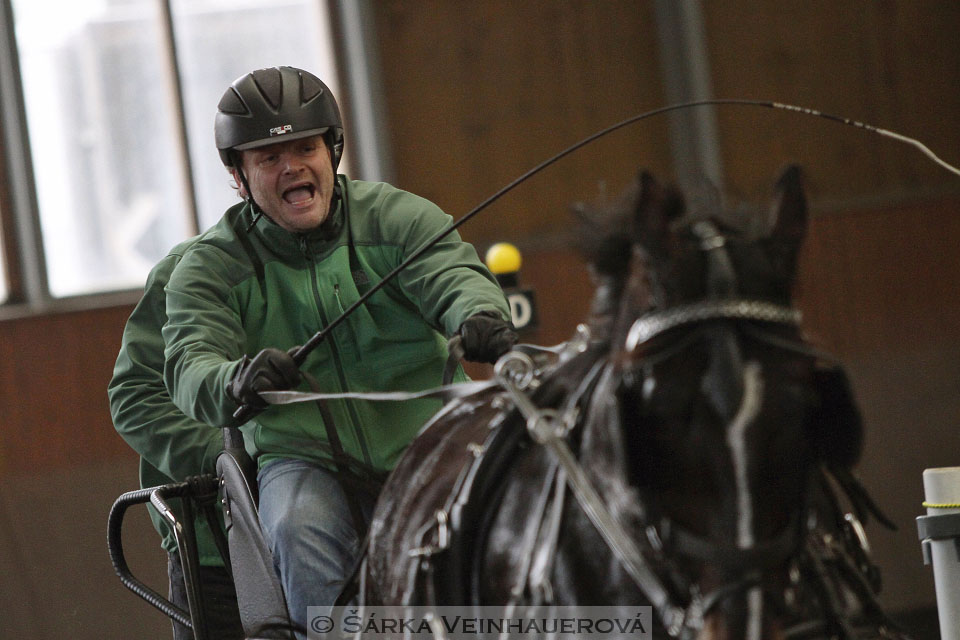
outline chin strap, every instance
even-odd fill
[[[250,204],[254,214],[253,220],[245,230],[246,234],[249,234],[259,221],[265,214],[261,207],[257,203],[254,198],[248,182],[244,173],[236,152],[231,152],[233,159],[233,167],[238,177],[244,194],[244,199]]]

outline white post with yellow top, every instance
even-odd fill
[[[960,640],[960,467],[928,468],[923,473],[925,500],[923,504],[927,509],[927,515],[917,518],[919,536],[922,542],[925,562],[933,566],[941,640]]]

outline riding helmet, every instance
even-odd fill
[[[312,73],[293,67],[282,66],[255,70],[235,80],[223,95],[219,103],[215,121],[215,141],[223,163],[228,167],[234,166],[231,151],[241,151],[279,142],[323,134],[331,153],[333,169],[336,173],[343,150],[343,126],[337,102],[328,87]]]

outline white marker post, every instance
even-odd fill
[[[926,469],[923,473],[923,479],[927,516],[918,517],[918,532],[922,543],[925,563],[933,566],[941,640],[960,640],[960,467]]]

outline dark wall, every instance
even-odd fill
[[[847,363],[868,425],[867,447],[859,472],[868,487],[901,528],[896,534],[869,527],[886,574],[886,603],[898,610],[932,605],[932,577],[922,563],[911,519],[920,513],[922,468],[959,464],[960,332],[957,327],[960,261],[953,245],[959,231],[960,179],[938,169],[912,148],[848,127],[787,113],[729,108],[716,112],[728,193],[752,202],[766,192],[781,165],[796,160],[806,168],[813,215],[798,294],[809,332]],[[461,215],[525,170],[602,126],[665,103],[651,2],[619,1],[383,1],[375,4],[389,132],[398,185],[433,199],[453,215]],[[96,311],[0,322],[0,615],[5,635],[42,638],[160,637],[168,633],[165,620],[126,592],[112,576],[105,548],[105,518],[111,500],[136,484],[135,457],[111,429],[105,391],[129,306]],[[762,98],[820,108],[918,137],[956,164],[960,135],[955,116],[960,108],[960,51],[952,44],[960,23],[957,6],[944,2],[748,2],[703,3],[711,76],[716,96]],[[609,136],[528,181],[466,226],[462,233],[482,250],[493,241],[510,240],[525,253],[521,281],[536,289],[543,326],[527,340],[550,344],[564,340],[585,315],[590,291],[583,265],[574,249],[569,203],[619,191],[642,165],[669,180],[672,173],[667,121],[656,118]],[[146,575],[164,586],[162,556],[146,522],[131,523],[130,548]]]

